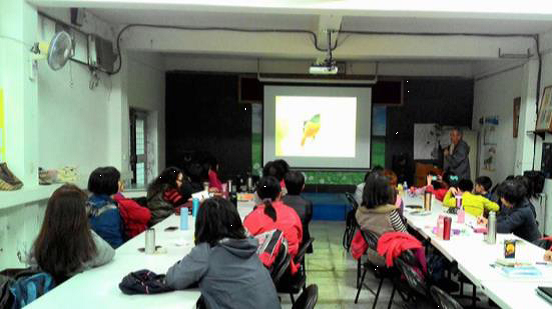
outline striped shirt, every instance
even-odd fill
[[[406,232],[408,232],[407,231],[406,227],[401,218],[397,210],[395,210],[390,213],[390,220],[393,227],[395,231]]]

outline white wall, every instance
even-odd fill
[[[131,52],[133,53],[127,53],[126,61],[128,70],[127,97],[128,103],[130,107],[142,110],[148,112],[147,126],[147,136],[148,144],[147,149],[148,163],[147,180],[151,180],[158,175],[165,166],[165,81],[164,60],[161,55],[150,53]]]
[[[514,167],[516,147],[515,139],[513,137],[513,99],[521,96],[521,78],[523,74],[523,68],[520,67],[509,71],[475,81],[474,88],[474,99],[472,128],[475,130],[481,130],[479,119],[482,117],[499,115],[498,140],[496,162],[496,171],[493,172],[483,169],[483,156],[480,156],[479,175],[485,175],[490,177],[495,184],[503,180],[509,175],[514,173]],[[519,128],[518,134],[525,134],[524,128]]]
[[[50,42],[54,29],[52,23],[36,17],[36,10],[26,5],[25,0],[15,0],[8,6],[0,4],[1,35],[14,35],[13,28],[18,29],[26,22],[36,27],[25,33],[15,33],[15,40],[0,39],[0,85],[4,90],[7,101],[6,116],[9,128],[6,139],[10,141],[7,155],[16,172],[21,172],[25,185],[19,194],[25,194],[26,190],[38,190],[37,167],[58,168],[68,165],[78,166],[81,174],[79,185],[85,186],[89,173],[98,166],[113,165],[126,175],[129,171],[129,106],[149,111],[152,125],[148,133],[153,144],[153,173],[164,167],[165,134],[164,129],[164,102],[165,84],[162,58],[157,55],[124,53],[125,61],[120,73],[112,76],[100,73],[100,85],[93,90],[89,89],[90,73],[87,67],[70,62],[61,70],[53,72],[44,61],[40,63],[35,81],[29,81],[30,69],[28,47],[37,40]],[[17,258],[17,251],[22,253],[30,248],[41,226],[47,200],[43,200],[0,209],[0,269],[8,267],[22,267]],[[106,39],[113,39],[111,26],[87,13],[82,31],[97,33]],[[68,21],[68,9],[45,11],[50,15],[62,20]],[[76,55],[82,60],[83,51],[82,46],[77,45]]]
[[[39,115],[38,119],[39,135],[39,163],[41,167],[49,169],[56,169],[66,166],[77,166],[82,180],[86,180],[91,171],[98,166],[109,165],[106,142],[109,134],[108,123],[111,119],[108,114],[108,100],[112,90],[112,80],[108,75],[101,73],[99,86],[93,90],[89,89],[89,82],[91,78],[90,70],[85,66],[69,61],[60,71],[52,71],[46,62],[42,60],[39,64],[38,79]],[[48,42],[54,34],[53,23],[44,19],[40,24],[40,40]]]

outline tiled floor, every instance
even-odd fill
[[[345,226],[345,222],[335,222],[313,221],[310,226],[310,230],[311,236],[315,238],[314,247],[314,253],[307,256],[307,284],[317,284],[319,289],[319,296],[316,308],[371,308],[375,296],[365,288],[361,292],[358,304],[354,304],[354,299],[356,295],[356,260],[352,259],[351,255],[345,251],[342,245],[342,237]],[[388,303],[391,291],[391,285],[385,280],[378,302],[377,308],[387,308]],[[368,273],[364,282],[375,291],[379,282]],[[288,295],[281,295],[283,304],[282,308],[291,308],[291,302]],[[401,298],[395,295],[395,305],[391,308],[401,308]]]
[[[310,225],[310,235],[315,238],[313,254],[307,255],[307,284],[317,284],[319,289],[319,296],[316,308],[323,309],[354,308],[371,308],[374,300],[374,295],[364,287],[360,295],[358,304],[354,304],[354,299],[356,295],[356,268],[357,262],[345,250],[342,245],[342,240],[345,224],[342,220],[338,222],[330,221],[313,221]],[[377,308],[387,308],[391,292],[391,284],[386,280],[381,290]],[[375,292],[379,282],[369,272],[364,282]],[[484,301],[478,302],[478,308],[489,308],[486,297],[478,290],[478,297]],[[289,296],[282,294],[282,308],[287,309],[292,308]],[[403,300],[395,293],[394,302],[392,308],[402,308]],[[466,293],[471,293],[471,285],[466,287]],[[469,304],[469,300],[461,301],[465,305]]]

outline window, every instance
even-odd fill
[[[146,170],[147,172],[147,138],[146,134],[147,130],[147,113],[132,109],[130,111],[130,136],[131,154],[130,161],[133,174],[132,183],[138,185],[145,185],[147,182]]]

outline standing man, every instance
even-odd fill
[[[459,128],[455,128],[450,132],[451,146],[444,148],[444,170],[454,172],[461,179],[470,179],[470,172],[469,153],[470,149],[466,142],[462,140],[462,133]]]

